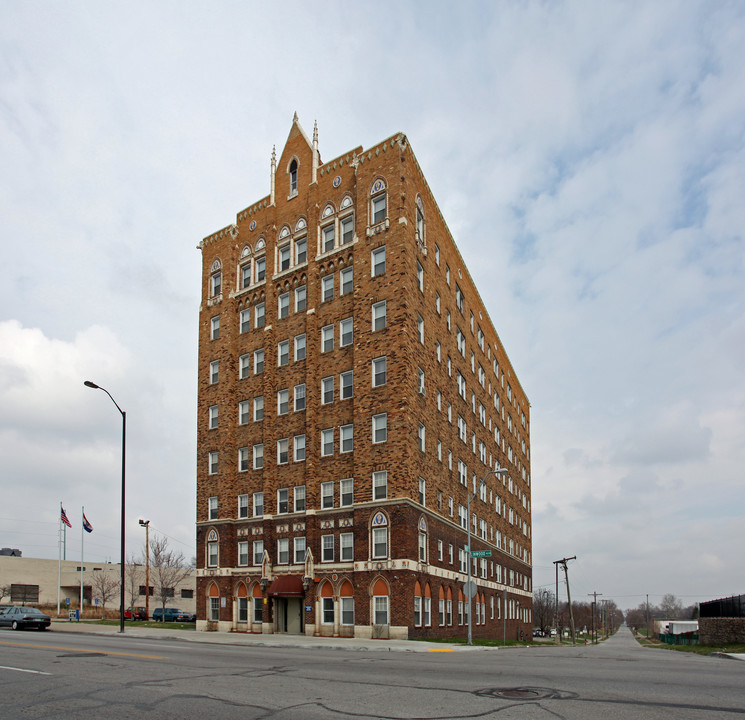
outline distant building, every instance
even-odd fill
[[[234,223],[202,239],[202,299],[199,320],[197,515],[197,628],[368,637],[465,637],[468,607],[464,586],[470,560],[475,584],[473,631],[474,637],[528,636],[532,627],[530,404],[404,134],[398,134],[367,150],[358,147],[322,164],[316,135],[308,139],[295,116],[281,157],[272,156],[269,194],[239,212]],[[473,559],[467,547],[468,492],[476,492],[471,509]],[[503,476],[489,475],[482,489],[479,481],[501,466],[509,471]]]
[[[2,548],[0,551],[0,556],[21,557],[23,552],[19,549],[7,548]]]

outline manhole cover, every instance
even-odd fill
[[[474,694],[480,696],[516,700],[533,701],[547,699],[566,699],[576,697],[576,693],[566,692],[550,688],[532,687],[514,687],[510,688],[486,688],[475,691]]]

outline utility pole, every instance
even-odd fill
[[[557,569],[557,578],[558,576],[558,564],[562,565],[565,573],[570,619],[570,624],[572,640],[572,644],[575,645],[575,628],[573,615],[573,611],[571,603],[570,587],[569,585],[567,563],[570,560],[576,559],[576,555],[571,557],[565,558],[559,560],[553,561]],[[557,581],[557,609],[558,607],[558,579]]]
[[[603,594],[596,591],[592,593],[588,593],[588,595],[592,595],[594,598],[592,605],[592,632],[593,642],[597,645],[597,638],[595,622],[595,618],[597,602],[597,596]]]

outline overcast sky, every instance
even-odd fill
[[[73,521],[66,556],[79,560],[81,505],[95,530],[86,540],[86,558],[118,561],[121,417],[105,394],[83,387],[86,378],[106,387],[128,415],[128,544],[136,551],[145,540],[137,518],[146,518],[190,559],[194,553],[197,335],[202,237],[235,221],[236,213],[268,194],[271,147],[283,148],[295,110],[309,135],[317,119],[322,160],[405,131],[531,402],[534,586],[554,586],[554,559],[577,555],[569,566],[573,599],[596,590],[625,608],[673,592],[686,603],[745,592],[745,201],[745,4],[738,2],[377,2],[129,2],[0,2],[0,405],[0,546],[19,547],[27,557],[56,557],[59,501]]]

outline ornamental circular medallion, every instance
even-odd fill
[[[256,220],[252,221],[249,227],[250,231],[251,231],[255,230],[256,226]]]
[[[334,179],[333,182],[333,187],[337,188],[340,186],[341,182],[341,177],[337,175]]]

